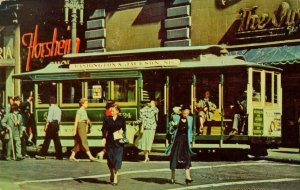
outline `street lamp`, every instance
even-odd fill
[[[77,15],[77,10],[81,11],[80,12],[80,23],[82,26],[83,22],[83,16],[84,4],[84,0],[65,0],[64,9],[65,7],[65,21],[68,25],[69,19],[69,9],[73,10],[72,11],[71,13],[72,21],[71,19],[72,25],[72,53],[76,53],[76,33]]]

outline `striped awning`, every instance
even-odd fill
[[[258,63],[263,64],[270,64],[274,65],[283,64],[291,64],[300,63],[300,45],[281,45],[283,46],[269,47],[253,48],[249,49],[235,50],[229,52],[230,55],[240,55],[244,56],[246,61]]]

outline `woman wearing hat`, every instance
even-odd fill
[[[171,183],[174,184],[175,182],[175,169],[185,169],[186,176],[185,181],[187,185],[192,182],[190,171],[191,163],[191,157],[193,153],[191,148],[193,133],[192,127],[193,125],[193,117],[189,116],[190,112],[190,106],[183,106],[181,110],[181,115],[173,115],[172,120],[169,124],[168,129],[169,127],[169,133],[173,135],[171,142],[166,152],[170,157],[171,180]]]

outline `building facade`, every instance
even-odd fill
[[[297,48],[299,42],[300,4],[299,0],[113,0],[85,0],[84,19],[84,25],[77,24],[77,36],[80,40],[80,47],[78,52],[82,53],[97,52],[105,52],[141,49],[145,48],[194,46],[209,45],[222,45],[231,54],[244,55],[247,60],[263,64],[273,64],[284,69],[283,78],[283,93],[284,97],[283,120],[287,121],[282,125],[289,131],[294,128],[300,112],[300,93],[293,89],[298,89],[300,78],[298,73],[300,56],[295,52],[286,58],[268,59],[279,53],[268,53],[268,48],[276,48],[282,53],[288,51],[283,47]],[[24,5],[20,22],[20,38],[29,33],[35,34],[37,24],[39,28],[38,42],[44,43],[53,41],[55,28],[57,28],[57,36],[55,43],[70,38],[70,26],[64,23],[64,2],[29,0],[31,1],[18,0]],[[51,61],[59,61],[60,57],[33,56],[31,60],[31,70],[43,68]],[[19,46],[21,53],[20,57],[21,71],[25,73],[28,62],[28,47],[24,43]],[[22,84],[22,93],[31,88],[31,84]],[[253,61],[253,57],[258,58]],[[294,126],[289,125],[294,122]],[[255,53],[250,54],[251,50]]]
[[[12,5],[5,3],[1,3],[0,7],[1,9],[0,14],[1,18],[0,25],[0,105],[5,107],[8,102],[8,97],[11,96],[20,95],[21,90],[20,85],[20,80],[13,80],[12,77],[13,74],[18,74],[21,72],[20,47],[21,49],[20,42],[20,28],[19,23],[17,18],[10,14],[17,15],[18,4]]]

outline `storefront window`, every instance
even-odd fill
[[[255,72],[254,70],[253,75],[253,101],[259,101],[260,103],[261,99],[261,73],[259,72]]]
[[[135,80],[131,79],[133,80],[118,80],[114,81],[114,87],[113,92],[114,90],[114,100],[118,102],[135,102],[136,98],[135,89]]]
[[[62,83],[62,103],[78,103],[79,101],[82,97],[82,82],[80,81],[66,81]]]
[[[55,96],[53,97],[57,98],[57,83],[53,82],[42,82],[38,84],[38,91],[37,89],[38,96],[37,98],[38,104],[49,104],[49,99],[51,96]]]
[[[109,81],[101,80],[95,80],[91,81],[88,81],[88,99],[90,103],[103,103],[110,98],[108,91],[109,93]]]
[[[265,86],[266,87],[265,100],[267,102],[272,102],[272,73],[266,73],[266,77]]]

